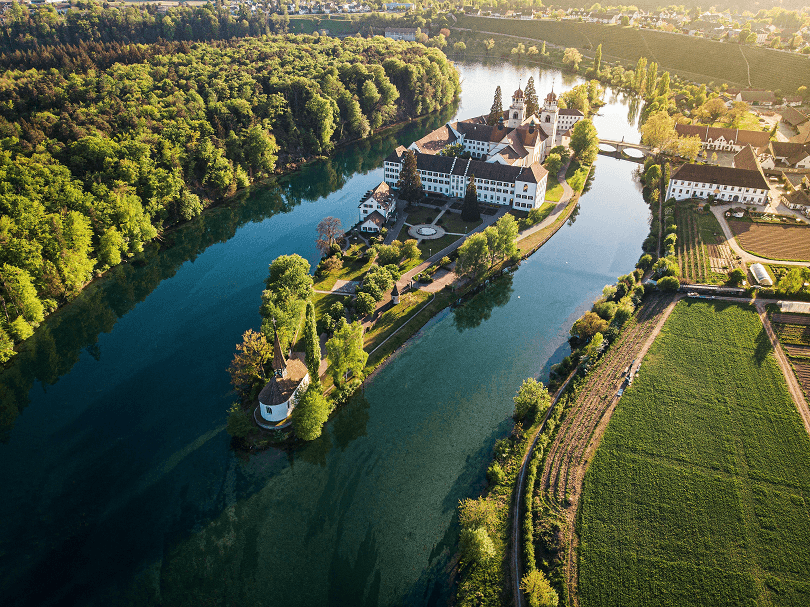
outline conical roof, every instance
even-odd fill
[[[398,287],[396,283],[395,282],[392,291],[392,296],[398,296],[400,293],[398,289]]]
[[[519,88],[514,92],[513,97],[513,99],[522,99],[525,97],[523,91]]]
[[[282,371],[286,369],[287,363],[282,350],[278,336],[275,319],[273,319],[274,329],[274,345],[272,367],[275,371]]]

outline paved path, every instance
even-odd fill
[[[750,254],[742,249],[737,242],[728,224],[724,215],[725,211],[734,206],[740,206],[738,202],[737,204],[714,206],[709,207],[717,219],[721,227],[728,246],[748,264],[752,263],[775,264],[789,266],[793,266],[810,267],[810,263],[806,262],[788,261],[782,261],[765,258]]]
[[[771,325],[765,309],[765,303],[761,301],[756,301],[755,305],[767,334],[773,347],[775,356],[785,378],[790,393],[793,399],[797,409],[803,421],[806,430],[810,435],[810,409],[795,375],[780,345]]]
[[[565,179],[566,172],[570,163],[570,159],[559,171],[557,175],[557,180],[563,188],[563,193],[560,200],[555,207],[550,215],[538,224],[520,232],[517,238],[518,241],[531,235],[553,224],[563,212],[567,206],[574,193],[572,189]]]

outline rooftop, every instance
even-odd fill
[[[295,390],[308,373],[307,369],[303,362],[297,359],[290,359],[287,364],[287,372],[286,377],[282,378],[272,377],[259,394],[259,401],[264,405],[272,406],[284,403],[290,398]]]
[[[760,171],[710,165],[685,164],[673,173],[672,179],[711,184],[769,190],[769,185]]]

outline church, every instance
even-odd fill
[[[293,358],[288,361],[283,352],[279,340],[277,331],[274,331],[274,349],[272,363],[273,375],[259,394],[258,398],[259,403],[254,414],[254,419],[259,426],[266,429],[280,429],[288,427],[291,423],[290,416],[298,401],[306,390],[310,382],[309,374],[303,361]]]
[[[527,117],[525,92],[519,87],[513,94],[511,104],[495,125],[488,125],[486,115],[446,124],[410,145],[408,149],[415,152],[418,170],[425,194],[435,193],[453,197],[463,197],[471,176],[474,176],[479,201],[487,204],[508,205],[519,210],[538,208],[544,203],[548,174],[542,164],[558,140],[562,141],[564,133],[561,129],[560,110],[553,90],[546,96],[539,117],[535,113]],[[384,180],[390,187],[395,188],[398,181],[405,147],[400,146],[384,161]],[[584,118],[581,112],[562,110],[567,132],[580,119]],[[440,155],[446,147],[459,145],[466,158]]]

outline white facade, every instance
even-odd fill
[[[300,397],[306,389],[310,381],[308,372],[302,380],[289,399],[283,403],[271,406],[260,402],[259,410],[263,419],[269,422],[278,422],[287,418],[295,407]]]
[[[578,110],[560,110],[558,117],[557,128],[557,135],[564,133],[573,128],[579,121],[584,119],[584,114]]]
[[[553,142],[558,130],[559,110],[557,102],[557,97],[552,90],[545,99],[542,111],[540,117],[540,126],[543,131]]]
[[[668,187],[666,197],[681,200],[692,198],[706,199],[711,196],[718,200],[763,205],[768,203],[768,189],[746,188],[741,186],[727,185],[697,181],[689,181],[672,178]]]

